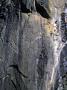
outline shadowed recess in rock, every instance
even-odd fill
[[[19,74],[20,74],[25,78],[29,78],[27,76],[22,73],[19,69],[18,65],[12,65],[8,66],[11,67],[16,70],[17,70]]]
[[[46,9],[42,6],[35,0],[36,11],[44,18],[45,18],[49,19],[50,17]]]
[[[49,13],[48,12],[48,7],[45,6],[45,7],[41,5],[40,6],[39,0],[37,3],[37,0],[31,1],[33,0],[27,1],[28,0],[24,1],[26,0],[22,0],[15,2],[17,1],[15,0],[14,3],[16,3],[16,8],[19,9],[20,9],[21,12],[26,13],[32,13],[33,11],[37,12],[44,18],[45,18],[49,19],[50,17]],[[18,4],[17,2],[19,2]],[[47,6],[48,6],[48,5],[47,4]],[[35,11],[35,9],[36,9],[36,10]]]

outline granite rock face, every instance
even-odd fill
[[[1,0],[0,11],[0,90],[48,90],[49,80],[50,82],[51,76],[51,71],[54,64],[54,60],[53,49],[51,41],[49,36],[47,36],[46,31],[44,26],[45,20],[45,18],[48,18],[42,16],[42,12],[41,15],[39,9],[38,8],[35,12],[34,5],[32,5],[33,0],[20,0],[20,1],[26,10],[25,12],[24,9],[23,9],[18,1],[18,0],[16,4],[16,0],[6,0],[6,2]],[[36,0],[38,3],[39,6],[42,3],[37,0]],[[47,3],[48,0],[44,0],[42,1]],[[33,11],[31,8],[31,5],[34,10],[34,13]],[[45,8],[41,5],[45,11],[46,12]],[[48,6],[47,4],[46,7]],[[35,5],[37,6],[37,4]],[[32,10],[32,12],[30,11]]]

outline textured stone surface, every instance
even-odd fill
[[[55,68],[57,61],[56,63],[56,59],[57,59],[55,55],[57,55],[55,49],[56,51],[59,46],[57,44],[59,44],[55,41],[54,41],[53,37],[50,36],[50,32],[46,31],[51,27],[47,26],[48,28],[45,27],[46,22],[45,24],[46,19],[44,19],[49,17],[49,14],[48,17],[46,17],[47,15],[43,17],[43,13],[41,10],[43,9],[45,11],[44,13],[47,13],[49,10],[48,0],[36,0],[38,4],[39,7],[40,5],[40,11],[37,7],[36,9],[37,3],[36,6],[34,0],[20,0],[20,3],[19,0],[6,0],[3,2],[2,0],[0,2],[0,90],[54,90],[54,84],[52,83],[55,83],[54,79],[55,77],[58,79],[56,75],[56,74],[53,74],[55,72],[56,66]],[[51,11],[53,14],[54,16],[54,13],[55,12]],[[46,21],[49,23],[49,20]],[[6,1],[8,2],[6,3],[5,1]],[[24,8],[22,7],[23,5],[24,7]],[[41,11],[42,13],[40,13]],[[56,38],[58,38],[57,36]],[[55,46],[57,45],[57,47]],[[53,75],[53,77],[51,76]],[[55,82],[57,83],[57,81]],[[54,69],[54,72],[53,71]]]

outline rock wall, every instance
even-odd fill
[[[56,45],[53,41],[51,37],[50,38],[50,33],[46,33],[49,31],[46,28],[46,22],[45,24],[46,19],[45,18],[49,19],[49,14],[48,17],[44,16],[43,13],[43,11],[45,11],[44,13],[48,14],[47,10],[48,8],[47,1],[48,0],[45,0],[47,4],[41,5],[42,2],[38,2],[39,1],[38,0],[34,0],[37,1],[37,3],[36,5],[33,5],[30,3],[31,0],[26,4],[26,1],[28,2],[28,1],[26,0],[23,2],[24,1],[20,0],[22,4],[23,7],[24,5],[24,9],[23,9],[20,4],[21,3],[16,3],[16,0],[15,1],[11,0],[9,0],[9,1],[6,5],[6,2],[3,2],[3,4],[1,0],[2,6],[0,4],[0,89],[3,90],[54,90],[53,87],[53,85],[54,81],[50,81],[54,79],[52,76],[53,70],[55,64],[54,45]],[[31,8],[31,4],[34,9],[34,6],[36,7],[36,9],[32,10]],[[18,6],[17,8],[14,3]],[[38,8],[38,7],[40,7],[40,11]],[[49,23],[49,20],[46,21]],[[24,11],[25,8],[26,11]],[[45,4],[44,0],[43,1]],[[33,3],[35,4],[34,1]],[[48,26],[50,29],[49,25]],[[45,9],[46,7],[47,9]],[[41,11],[42,13],[40,13]],[[55,75],[54,73],[53,75]],[[18,0],[17,1],[18,2]]]

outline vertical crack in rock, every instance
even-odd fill
[[[45,72],[48,60],[46,53],[47,52],[46,49],[45,45],[43,45],[43,40],[42,42],[42,46],[41,50],[42,48],[40,55],[39,54],[39,59],[37,67],[38,77],[37,83],[38,85],[37,86],[38,90],[43,90],[44,77],[44,76],[46,72]]]

